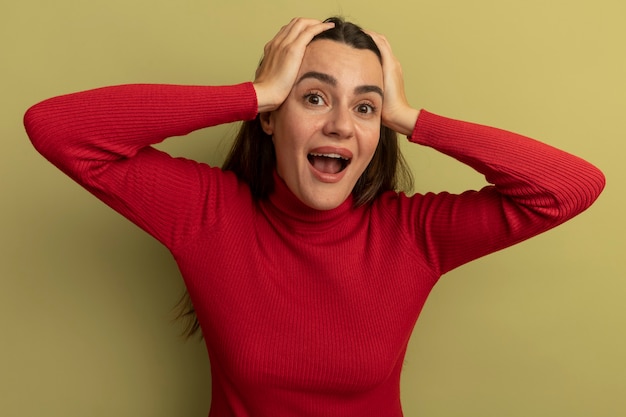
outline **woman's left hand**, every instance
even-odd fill
[[[407,99],[404,88],[404,79],[400,63],[392,52],[391,47],[385,36],[371,31],[366,31],[367,34],[371,36],[377,45],[382,55],[382,59],[384,90],[384,99],[382,113],[382,124],[398,132],[407,136],[412,133],[419,114],[419,111],[410,106]]]

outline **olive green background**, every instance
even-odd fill
[[[608,187],[593,207],[569,223],[532,240],[464,266],[444,277],[430,296],[411,340],[401,384],[405,416],[612,417],[626,414],[626,283],[624,218],[626,87],[626,2],[619,0],[573,1],[436,0],[367,2],[350,0],[287,1],[115,0],[3,0],[0,6],[0,223],[0,416],[106,417],[206,416],[210,401],[209,365],[202,343],[181,341],[171,311],[182,290],[182,280],[168,252],[140,230],[88,194],[45,161],[31,148],[22,126],[22,114],[32,103],[59,94],[111,84],[134,83],[229,84],[251,80],[264,44],[294,15],[323,18],[338,13],[365,27],[386,34],[403,65],[409,98],[414,105],[443,115],[496,126],[526,134],[579,155],[599,166],[608,177]],[[462,190],[482,187],[483,179],[462,165],[427,149],[408,144],[403,147],[416,176],[416,191]],[[222,126],[168,141],[161,147],[175,153],[219,165],[235,126]]]

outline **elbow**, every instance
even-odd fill
[[[49,138],[50,137],[46,114],[44,101],[31,107],[25,112],[23,120],[24,125],[27,135],[35,149],[41,154],[47,158],[52,149]]]
[[[606,178],[603,172],[598,169],[598,168],[594,166],[595,174],[595,181],[594,196],[593,200],[597,199],[604,189],[606,185]]]
[[[576,216],[589,208],[600,196],[606,185],[606,178],[602,171],[593,165],[587,163],[578,173],[577,180],[572,182],[568,192],[564,193],[560,199],[561,213],[562,220],[565,221]]]
[[[583,198],[581,199],[582,207],[581,211],[586,209],[592,205],[598,198],[606,186],[606,178],[602,171],[594,165],[587,163],[586,169],[581,173],[582,179],[580,186],[581,193]]]
[[[67,138],[71,135],[64,126],[61,115],[62,113],[56,108],[55,99],[49,99],[32,106],[24,114],[23,121],[26,132],[34,148],[43,156],[57,166],[59,162],[63,157],[62,153],[67,144],[63,145]]]
[[[590,164],[590,172],[587,177],[588,181],[587,203],[584,209],[585,209],[592,205],[599,197],[602,192],[606,186],[606,178],[603,172],[598,168]]]

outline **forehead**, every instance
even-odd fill
[[[367,84],[376,85],[382,88],[383,76],[381,64],[378,57],[373,51],[366,49],[358,49],[340,42],[325,39],[313,41],[307,46],[300,70],[300,75],[313,71],[327,74],[336,78],[340,83],[347,84]]]

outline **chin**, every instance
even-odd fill
[[[313,198],[309,198],[301,200],[304,204],[311,208],[322,211],[330,210],[334,209],[338,207],[346,201],[347,197],[334,196],[327,199]]]
[[[335,182],[323,182],[314,176],[309,178],[304,175],[301,175],[307,179],[304,181],[286,182],[288,187],[301,203],[313,209],[323,211],[331,210],[336,208],[343,204],[350,196],[354,185],[350,179],[345,177]]]
[[[322,211],[326,211],[334,209],[341,205],[342,202],[337,203],[329,202],[321,202],[323,203],[313,204],[306,204],[310,207],[317,210]]]

